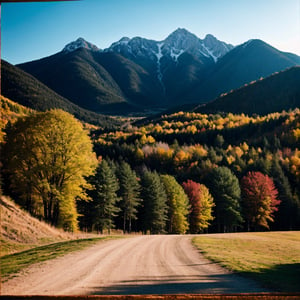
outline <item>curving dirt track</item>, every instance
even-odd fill
[[[113,295],[128,294],[174,294],[231,293],[241,293],[268,292],[255,283],[234,275],[215,264],[205,259],[191,244],[191,237],[178,235],[159,235],[155,236],[143,236],[102,242],[87,249],[67,255],[45,263],[37,264],[24,271],[14,278],[2,284],[1,295],[76,295],[99,294]]]

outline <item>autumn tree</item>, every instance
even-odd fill
[[[157,172],[151,172],[147,170],[143,172],[141,179],[141,187],[142,185],[141,196],[143,202],[140,213],[140,219],[142,219],[142,227],[145,232],[148,231],[153,234],[158,234],[165,233],[167,217],[167,197],[164,186]]]
[[[110,234],[110,230],[114,228],[114,219],[117,215],[120,210],[117,204],[119,200],[117,193],[119,186],[115,174],[108,165],[107,161],[103,159],[99,164],[95,176],[90,180],[95,189],[91,192],[93,211],[93,228],[102,233],[106,229]]]
[[[274,185],[273,180],[269,176],[265,175],[260,172],[249,172],[241,179],[242,202],[244,214],[246,220],[248,225],[248,229],[252,228],[256,230],[260,228],[265,228],[269,229],[269,223],[274,221],[273,217],[273,213],[277,211],[277,207],[281,202],[277,198],[278,193]]]
[[[207,185],[211,193],[215,203],[214,215],[215,217],[214,223],[218,232],[227,232],[235,230],[237,226],[240,226],[243,221],[241,213],[240,200],[241,192],[238,179],[232,172],[229,168],[225,167],[218,167],[213,169],[207,179]]]
[[[62,227],[73,231],[77,229],[77,211],[75,202],[77,198],[86,199],[85,189],[88,185],[85,178],[93,173],[97,163],[95,156],[92,150],[92,144],[87,134],[79,121],[69,114],[61,110],[50,110],[19,119],[7,132],[6,143],[3,149],[5,168],[10,180],[11,189],[17,193],[20,204],[27,208],[32,214],[43,215],[45,220],[53,225]]]
[[[189,198],[190,208],[189,216],[190,232],[193,233],[198,233],[203,232],[203,230],[207,229],[213,219],[212,212],[214,205],[213,199],[208,189],[205,185],[189,180],[182,184],[185,192]]]
[[[187,217],[189,212],[189,203],[188,198],[184,191],[182,187],[176,180],[173,176],[169,175],[162,175],[161,178],[166,190],[168,207],[168,233],[184,234],[188,230],[189,226]]]
[[[122,161],[120,165],[119,170],[117,171],[119,182],[120,187],[119,191],[121,212],[123,220],[123,231],[126,232],[126,228],[130,234],[132,226],[132,220],[137,220],[137,208],[140,204],[141,201],[140,196],[140,185],[138,181],[137,176],[134,170],[132,170],[129,164],[123,161]]]

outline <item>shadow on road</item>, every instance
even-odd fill
[[[167,294],[202,294],[206,293],[210,294],[239,293],[254,293],[269,292],[269,290],[261,288],[254,282],[249,281],[232,274],[221,275],[215,275],[209,276],[205,275],[205,279],[201,279],[201,276],[173,276],[149,278],[150,277],[141,278],[138,280],[118,282],[114,285],[106,287],[94,287],[92,295],[126,295]]]
[[[292,292],[300,293],[300,263],[293,264],[278,264],[272,267],[274,268],[262,269],[256,272],[246,272],[241,274],[249,278],[254,278],[260,282],[276,291],[281,292],[287,292],[294,293]]]

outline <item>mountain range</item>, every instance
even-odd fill
[[[138,37],[131,38],[125,37],[114,43],[108,48],[102,49],[80,38],[64,47],[62,51],[51,56],[34,61],[21,64],[16,66],[34,77],[63,98],[84,109],[98,113],[121,114],[139,112],[155,112],[179,105],[192,103],[203,104],[216,99],[219,95],[241,87],[245,84],[293,66],[300,65],[300,57],[294,54],[283,52],[260,40],[254,39],[237,46],[220,41],[211,34],[202,39],[184,29],[179,28],[162,41],[156,41]]]

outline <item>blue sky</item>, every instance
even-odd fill
[[[2,58],[14,64],[41,58],[59,52],[69,42],[81,37],[103,49],[108,47],[114,42],[125,36],[132,37],[139,36],[159,41],[164,39],[172,32],[178,28],[185,28],[200,38],[204,38],[206,34],[210,33],[225,42],[237,45],[253,38],[261,39],[282,51],[292,52],[300,55],[300,0],[83,0],[71,2],[24,3],[2,3],[2,35],[1,40]]]

